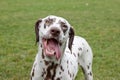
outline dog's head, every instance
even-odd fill
[[[43,46],[44,55],[45,54],[48,56],[53,56],[55,55],[58,60],[61,56],[62,52],[62,46],[64,49],[63,45],[66,46],[65,44],[69,38],[68,47],[71,51],[72,42],[73,44],[74,35],[74,31],[70,24],[69,25],[68,21],[61,17],[59,17],[51,15],[52,16],[48,16],[42,19],[40,19],[36,22],[35,27],[36,38],[36,42],[41,42],[41,43]]]

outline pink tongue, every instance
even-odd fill
[[[55,54],[57,59],[59,59],[61,55],[61,52],[60,47],[57,41],[53,39],[49,39],[51,40],[48,40],[48,43],[46,49],[48,49],[48,48],[52,51],[54,51],[54,53],[49,52],[45,52],[49,55],[54,55]]]

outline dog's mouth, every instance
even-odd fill
[[[57,60],[61,57],[61,53],[59,40],[58,42],[57,40],[53,38],[49,39],[44,39],[43,37],[42,41],[43,41],[44,50],[44,54],[47,54],[45,55],[50,57],[51,56],[55,56]]]

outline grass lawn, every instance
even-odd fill
[[[91,46],[93,50],[94,54],[93,66],[94,80],[120,80],[120,0],[0,0],[0,80],[29,80],[29,76],[31,69],[37,50],[37,46],[35,46],[34,24],[38,18],[46,17],[46,16],[51,14],[61,16],[67,19],[71,24],[74,28],[77,36],[78,35],[84,37],[89,43]],[[77,76],[76,80],[83,80],[84,78],[81,70],[80,70]]]

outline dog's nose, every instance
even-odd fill
[[[60,32],[60,30],[58,29],[54,29],[54,28],[50,30],[50,34],[51,32],[52,36],[56,36],[54,37],[59,36]]]

